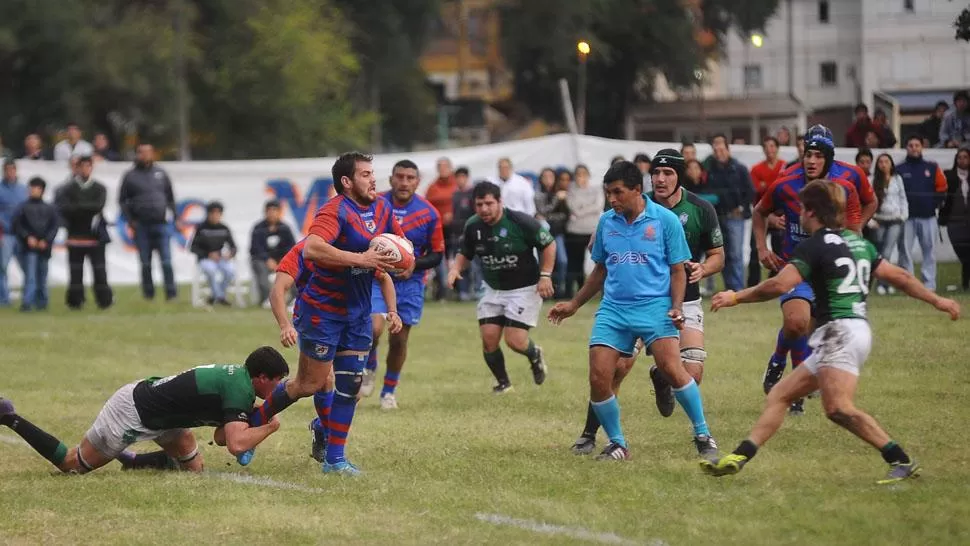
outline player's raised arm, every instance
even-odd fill
[[[784,267],[776,276],[772,277],[753,287],[747,288],[739,292],[727,291],[717,293],[712,299],[712,311],[716,311],[722,308],[731,307],[739,304],[760,302],[770,300],[788,292],[804,280],[797,268],[790,264]]]
[[[960,317],[960,306],[956,301],[939,296],[934,292],[924,287],[922,283],[907,271],[884,260],[880,261],[873,273],[876,278],[887,282],[911,297],[925,302],[933,306],[938,310],[949,314],[952,321]]]

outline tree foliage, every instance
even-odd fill
[[[955,39],[970,42],[970,7],[967,7],[960,13],[954,23],[955,31]]]

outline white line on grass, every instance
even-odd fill
[[[496,514],[476,513],[474,518],[484,522],[502,526],[509,526],[544,534],[555,535],[563,535],[571,538],[607,544],[634,545],[639,543],[619,536],[613,533],[602,533],[579,527],[566,527],[532,520],[512,518],[507,516]],[[649,542],[649,546],[664,546],[667,544],[658,538]]]
[[[21,442],[17,439],[13,437],[5,435],[0,435],[0,442],[1,442],[13,445],[20,444]]]
[[[280,489],[298,491],[308,493],[322,493],[326,491],[319,488],[315,488],[293,483],[277,481],[270,478],[260,477],[244,474],[240,474],[220,472],[207,472],[205,475],[236,483],[255,485]]]

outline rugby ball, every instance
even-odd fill
[[[399,272],[407,270],[413,265],[414,261],[413,247],[412,243],[405,238],[389,233],[385,233],[376,236],[371,240],[369,246],[373,249],[382,254],[388,254],[392,257],[392,261],[390,262],[391,272]]]

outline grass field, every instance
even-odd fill
[[[361,402],[348,445],[349,457],[366,472],[359,480],[323,475],[308,455],[306,424],[313,414],[311,401],[302,401],[281,416],[282,429],[261,445],[251,466],[240,468],[226,451],[208,444],[212,429],[197,429],[208,467],[204,475],[147,472],[123,473],[116,463],[88,476],[60,476],[8,429],[0,427],[0,543],[168,544],[268,542],[278,544],[362,543],[667,544],[957,544],[970,542],[970,465],[963,427],[970,417],[969,330],[966,319],[955,324],[927,306],[898,296],[871,299],[876,346],[863,375],[859,399],[926,468],[920,479],[888,488],[873,484],[886,470],[878,453],[827,421],[812,400],[804,417],[789,421],[741,475],[713,480],[698,472],[687,419],[679,408],[668,420],[657,415],[643,358],[629,378],[621,399],[633,460],[627,463],[600,463],[570,455],[568,448],[581,430],[587,397],[586,345],[593,305],[558,329],[543,323],[533,337],[545,348],[551,373],[544,387],[534,387],[524,358],[506,352],[516,392],[499,398],[490,394],[492,380],[482,360],[471,304],[429,304],[422,325],[412,333],[412,350],[399,390],[400,411],[382,413],[375,397]],[[42,315],[0,310],[0,393],[12,399],[23,415],[74,446],[113,390],[139,377],[170,374],[203,363],[241,362],[258,344],[278,345],[276,325],[267,310],[198,311],[185,304],[143,303],[131,289],[121,291],[119,305],[107,312],[62,310],[62,292],[54,291],[52,312]],[[703,389],[708,419],[723,451],[730,451],[753,424],[762,404],[760,379],[780,318],[775,302],[707,315],[709,361]],[[295,368],[296,352],[284,352]]]

